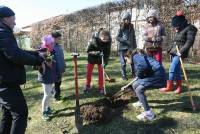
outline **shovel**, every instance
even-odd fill
[[[106,79],[104,79],[110,83],[115,82],[117,81],[113,78],[110,78],[109,76],[105,71],[104,69],[104,73],[106,77]]]
[[[192,106],[192,110],[194,111],[198,108],[197,107],[194,102],[192,95],[191,96],[190,86],[186,73],[185,68],[184,70],[183,62],[180,56],[180,60],[181,66],[184,76],[186,83],[187,88],[188,90],[188,94],[190,98],[190,101]],[[180,53],[177,45],[176,44],[176,49],[178,53]],[[187,109],[188,109],[188,108],[187,107]]]
[[[77,66],[77,57],[80,55],[77,53],[72,53],[71,56],[73,56],[74,66],[74,74],[75,86],[76,100],[76,104],[79,105],[79,94],[78,83],[78,79]]]
[[[105,81],[105,76],[104,63],[104,55],[102,51],[100,54],[102,62],[103,74],[103,83],[104,91],[104,95],[106,95]]]
[[[135,82],[137,79],[137,77],[135,78],[130,82],[126,85],[121,88],[121,90],[120,90],[111,97],[113,98],[117,98],[122,95],[130,91],[126,89],[130,86],[131,86],[131,84]]]

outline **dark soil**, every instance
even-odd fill
[[[80,113],[84,121],[88,122],[89,123],[99,123],[112,121],[110,120],[115,116],[120,115],[124,112],[122,111],[127,108],[127,105],[132,97],[135,97],[135,95],[131,89],[130,88],[126,88],[128,89],[124,92],[119,94],[117,93],[116,93],[112,95],[106,95],[108,96],[104,98],[95,102],[81,105],[80,109]]]

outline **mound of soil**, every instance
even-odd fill
[[[127,105],[132,97],[135,97],[135,95],[132,90],[132,89],[127,88],[126,92],[123,93],[116,96],[116,94],[112,95],[106,95],[108,96],[104,98],[95,102],[87,104],[81,105],[80,110],[81,115],[84,121],[88,122],[89,123],[94,123],[99,122],[97,123],[103,122],[107,122],[111,121],[111,119],[115,116],[120,115],[127,106]]]

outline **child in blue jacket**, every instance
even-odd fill
[[[55,92],[54,97],[56,101],[60,101],[61,97],[61,88],[60,88],[62,80],[62,75],[65,71],[66,66],[64,58],[64,55],[62,47],[59,43],[62,35],[59,32],[55,31],[56,32],[52,32],[52,34],[51,34],[54,39],[54,48],[55,54],[53,59],[54,59],[56,63],[55,65],[56,71],[55,84],[54,82],[55,88]]]
[[[135,73],[137,78],[135,80],[132,84],[133,89],[135,92],[139,100],[137,101],[139,102],[133,103],[134,108],[135,107],[142,107],[144,108],[144,112],[137,116],[137,119],[142,120],[148,120],[150,121],[154,119],[155,117],[155,115],[148,104],[145,94],[145,91],[150,88],[161,88],[165,86],[166,82],[165,71],[161,63],[157,61],[153,58],[149,56],[147,56],[144,50],[140,49],[137,49],[130,52],[129,51],[127,55],[131,62],[133,62],[135,69]]]

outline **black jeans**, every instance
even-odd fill
[[[54,98],[56,99],[60,99],[61,89],[60,90],[61,82],[60,80],[59,82],[55,82],[55,93]]]
[[[2,116],[0,124],[0,134],[24,134],[27,126],[28,108],[20,86],[14,86],[16,87],[11,87],[7,88],[2,91],[0,91],[0,104],[2,108]]]

